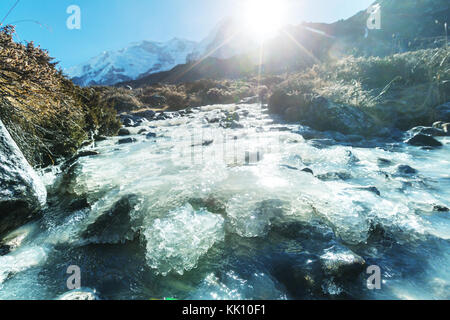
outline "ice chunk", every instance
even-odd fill
[[[12,275],[25,270],[34,266],[39,265],[44,262],[47,256],[45,250],[40,247],[28,247],[14,252],[8,255],[0,257],[0,284],[4,282],[6,279]]]
[[[181,274],[195,268],[199,259],[203,255],[217,242],[224,240],[224,219],[219,215],[213,214],[205,210],[195,211],[189,204],[170,213],[167,217],[160,219],[156,219],[150,227],[145,230],[144,235],[147,241],[147,252],[146,256],[148,264],[160,274],[165,275],[171,272],[175,272]]]
[[[274,218],[283,214],[283,202],[275,199],[261,200],[261,196],[254,194],[244,194],[233,197],[227,204],[227,216],[230,228],[239,235],[243,237],[257,237],[266,235],[270,228],[271,222]]]

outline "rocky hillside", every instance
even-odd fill
[[[24,45],[13,41],[14,28],[9,25],[0,30],[0,119],[4,124],[30,164],[34,166],[45,166],[53,164],[66,157],[73,155],[84,141],[95,134],[114,134],[119,127],[114,110],[103,104],[98,98],[98,93],[93,89],[83,89],[76,86],[69,80],[65,78],[45,51],[31,43]]]

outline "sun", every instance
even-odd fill
[[[283,0],[245,0],[242,13],[243,24],[246,32],[256,40],[260,42],[263,42],[276,35],[283,25],[285,16],[285,5]]]

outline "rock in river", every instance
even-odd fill
[[[410,139],[407,140],[406,143],[415,146],[434,147],[441,147],[442,145],[443,144],[431,136],[419,133]]]
[[[38,211],[45,205],[47,194],[44,184],[36,173],[26,160],[17,145],[12,138],[3,123],[0,120],[0,220],[0,236],[24,224]]]
[[[136,195],[131,194],[126,196],[125,196],[116,203],[115,203],[111,209],[105,212],[97,218],[93,224],[89,225],[87,229],[82,234],[82,238],[94,243],[107,244],[115,244],[133,240],[135,236],[131,223],[131,218],[130,214],[140,206],[142,200]]]

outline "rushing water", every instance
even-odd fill
[[[372,299],[450,299],[450,212],[436,210],[435,206],[450,207],[450,138],[438,138],[445,146],[431,151],[409,146],[397,141],[367,141],[335,134],[324,134],[320,139],[304,140],[315,133],[298,125],[286,125],[274,120],[258,105],[205,106],[184,117],[150,123],[154,138],[142,134],[133,136],[137,142],[119,145],[117,137],[94,145],[99,155],[80,158],[73,166],[58,174],[58,168],[44,174],[50,195],[47,208],[40,219],[18,230],[7,238],[13,252],[0,257],[0,299],[54,299],[68,291],[66,284],[68,265],[80,266],[82,287],[94,289],[104,299],[338,299],[345,298]],[[368,290],[366,268],[373,265],[381,268],[382,286],[380,290]],[[301,170],[308,167],[313,173]]]

